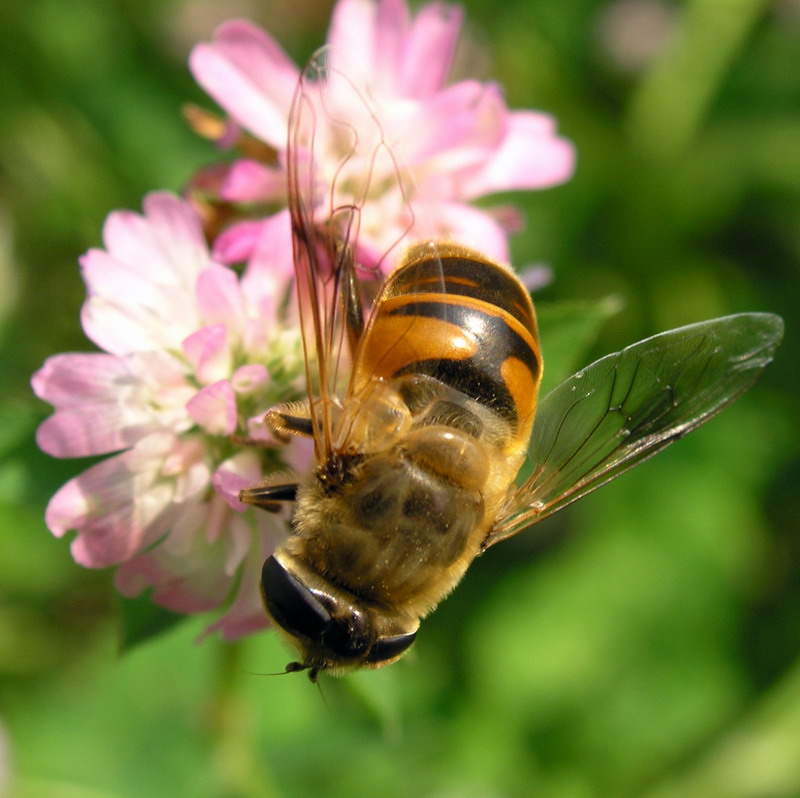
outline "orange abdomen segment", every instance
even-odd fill
[[[492,410],[507,422],[514,438],[527,440],[532,426],[542,368],[535,315],[528,292],[514,274],[470,251],[447,247],[435,255],[426,247],[413,250],[410,257],[388,280],[356,355],[353,392],[375,377],[391,380],[404,375],[423,374],[432,377]]]

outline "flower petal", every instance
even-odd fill
[[[192,366],[199,381],[203,384],[207,385],[226,379],[230,374],[232,366],[232,356],[227,328],[222,324],[218,324],[204,327],[186,338],[182,343],[184,353]]]
[[[172,485],[158,479],[159,459],[150,460],[145,467],[133,449],[94,466],[64,485],[51,499],[46,510],[45,520],[52,533],[59,537],[72,528],[79,532],[71,547],[76,562],[87,567],[106,567],[126,560],[159,538],[169,526],[172,516]]]
[[[236,403],[234,392],[228,380],[221,380],[202,389],[187,403],[187,410],[194,421],[208,433],[212,435],[231,435],[236,429],[237,424]]]
[[[128,366],[123,359],[110,355],[93,353],[89,354],[65,354],[49,358],[31,380],[35,394],[57,407],[57,412],[41,424],[36,434],[37,444],[42,450],[55,457],[70,457],[109,453],[130,446],[147,428],[153,419],[139,413],[133,419],[118,399],[116,391],[134,380]],[[137,423],[144,425],[137,430]]]
[[[234,600],[225,614],[217,621],[206,629],[205,635],[217,631],[227,640],[233,640],[260,630],[269,625],[269,620],[260,601],[260,585],[263,562],[273,553],[276,547],[287,535],[286,523],[264,512],[257,516],[257,542],[251,548],[243,564],[240,583]]]
[[[210,507],[208,503],[196,503],[185,508],[175,520],[169,534],[160,546],[121,565],[115,576],[115,584],[123,595],[134,596],[149,588],[153,589],[152,598],[154,602],[175,612],[192,613],[207,611],[218,607],[229,594],[233,581],[232,575],[226,571],[224,564],[231,542],[223,537],[212,543],[208,542],[205,530],[210,518],[217,516],[216,507]],[[226,518],[221,522],[226,525],[238,523],[236,518]],[[220,501],[212,504],[225,508]]]
[[[208,264],[208,252],[199,219],[188,203],[167,192],[154,192],[146,196],[143,202],[144,215],[140,215],[127,211],[120,211],[110,214],[106,221],[103,232],[106,249],[111,257],[130,266],[151,279],[182,282],[188,285],[200,270]]]
[[[78,457],[104,454],[129,447],[147,435],[165,428],[178,432],[186,428],[183,404],[188,398],[182,371],[174,359],[162,353],[149,353],[145,356],[124,358],[96,353],[62,355],[50,358],[34,376],[32,382],[36,394],[56,405],[56,413],[41,424],[37,432],[37,444],[47,453],[57,457]]]
[[[241,124],[278,150],[284,149],[286,141],[286,127],[290,107],[300,72],[272,37],[253,25],[243,20],[235,20],[224,24],[215,31],[213,43],[196,45],[190,56],[190,67],[198,83],[226,110]]]
[[[248,220],[233,224],[219,235],[214,242],[213,249],[214,258],[222,263],[231,264],[246,262],[250,259],[260,236],[264,222],[260,220],[256,221]]]
[[[286,174],[283,169],[266,165],[260,162],[248,159],[241,159],[232,164],[220,188],[220,197],[228,202],[241,203],[259,203],[286,199]]]
[[[33,389],[37,396],[55,406],[60,407],[91,401],[104,401],[114,396],[113,388],[118,382],[130,379],[130,370],[124,359],[111,355],[100,353],[69,353],[50,357],[33,376],[31,382]]]
[[[406,37],[402,61],[399,88],[402,95],[421,99],[432,96],[443,87],[451,71],[463,19],[463,10],[461,6],[445,4],[436,2],[423,6],[417,14]]]
[[[373,48],[371,70],[366,73],[377,89],[390,96],[399,94],[400,65],[409,25],[409,9],[405,0],[377,0],[372,46]]]
[[[98,346],[116,355],[151,349],[174,349],[183,338],[199,325],[193,295],[197,275],[211,263],[198,218],[189,204],[169,194],[152,194],[144,199],[145,216],[125,212],[110,213],[104,231],[107,250],[91,250],[80,259],[89,297],[81,313],[85,332]]]
[[[262,479],[259,459],[253,451],[244,451],[225,461],[218,467],[212,478],[212,484],[217,492],[234,511],[241,512],[245,511],[249,506],[239,501],[238,496],[241,490],[254,485]]]
[[[252,310],[260,317],[268,316],[274,308],[276,302],[282,301],[286,290],[294,277],[294,262],[290,215],[288,209],[268,217],[261,223],[248,266],[242,278],[242,289]]]
[[[241,289],[246,301],[248,321],[242,335],[244,348],[255,357],[266,357],[268,349],[274,349],[273,343],[281,328],[276,329],[280,307],[286,300],[294,275],[294,265],[289,211],[285,210],[264,220],[248,265],[241,279]]]
[[[338,0],[334,7],[326,41],[330,47],[329,63],[334,70],[341,70],[355,78],[370,77],[376,73],[375,54],[375,35],[377,12],[377,4],[371,0]]]
[[[239,367],[233,374],[231,378],[231,384],[235,392],[240,395],[246,395],[251,393],[269,382],[270,376],[266,367],[260,364],[254,363]]]
[[[210,325],[222,324],[230,331],[235,331],[241,326],[245,312],[244,302],[240,288],[237,275],[230,269],[224,266],[212,265],[201,272],[197,279],[197,286],[196,293],[198,309],[205,324]]]
[[[464,198],[472,198],[502,191],[546,188],[566,181],[573,174],[575,163],[575,150],[570,142],[556,135],[554,120],[547,115],[533,112],[515,112],[510,114],[507,133],[501,145],[472,177],[464,181],[462,186]]]
[[[507,110],[498,86],[494,84],[482,84],[476,81],[463,81],[439,92],[418,109],[415,114],[397,122],[390,121],[392,134],[400,143],[400,152],[410,165],[425,168],[424,178],[427,188],[432,185],[431,175],[441,176],[452,186],[452,175],[463,169],[482,165],[502,142],[505,134]],[[450,187],[450,197],[454,193]]]
[[[198,318],[188,287],[163,287],[108,257],[106,253],[94,250],[86,254],[81,260],[84,278],[89,291],[89,297],[82,308],[81,317],[82,325],[87,336],[100,347],[113,354],[124,355],[132,352],[156,349],[172,349],[187,334],[198,326]]]
[[[83,406],[59,410],[40,425],[36,434],[37,445],[46,453],[59,458],[81,457],[106,454],[127,448],[146,435],[159,429],[152,418],[145,418],[140,425],[131,424],[123,408],[110,404],[93,404],[87,403]]]

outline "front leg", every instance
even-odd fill
[[[313,426],[307,403],[296,402],[278,406],[269,410],[264,419],[266,424],[276,439],[284,443],[288,442],[292,436],[313,437]]]
[[[269,478],[259,485],[241,490],[238,497],[240,502],[258,507],[269,512],[279,512],[286,502],[295,502],[298,488],[298,481],[290,475],[282,474]]]

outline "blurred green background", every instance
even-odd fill
[[[425,623],[412,656],[390,669],[310,685],[303,676],[259,676],[282,669],[290,655],[269,632],[230,647],[213,638],[194,644],[207,619],[193,619],[120,657],[118,609],[108,573],[83,571],[71,562],[66,541],[53,540],[41,520],[48,496],[86,464],[54,461],[37,452],[31,436],[49,408],[31,397],[28,377],[50,353],[89,349],[77,319],[84,293],[75,258],[99,242],[103,219],[112,208],[135,208],[154,187],[178,190],[193,170],[216,156],[183,125],[179,109],[187,100],[213,107],[193,83],[185,63],[190,47],[224,18],[247,15],[274,33],[298,61],[323,42],[330,6],[310,0],[6,0],[0,13],[0,623],[0,794],[5,798],[59,798],[373,796],[600,798],[787,798],[800,795],[800,467],[796,418],[800,356],[796,335],[800,289],[800,6],[799,0],[558,0],[467,0],[469,43],[462,50],[462,71],[503,82],[511,106],[548,109],[577,146],[580,166],[569,185],[513,199],[526,213],[527,227],[513,242],[516,263],[548,262],[556,276],[539,303],[594,301],[613,294],[625,305],[604,327],[584,361],[667,327],[742,310],[770,310],[786,317],[787,338],[777,360],[754,391],[695,435],[624,478],[478,560],[457,592]]]

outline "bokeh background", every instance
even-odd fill
[[[281,669],[290,655],[270,632],[233,645],[197,637],[208,619],[192,619],[120,655],[120,610],[107,573],[83,571],[70,561],[67,541],[52,539],[41,520],[47,498],[86,464],[54,461],[36,451],[32,435],[49,408],[31,397],[28,377],[50,353],[90,349],[77,321],[83,294],[76,257],[99,242],[103,219],[112,208],[139,208],[143,194],[155,188],[176,189],[215,153],[184,126],[179,109],[187,100],[213,107],[193,83],[185,63],[190,47],[225,17],[248,16],[272,31],[299,62],[323,42],[330,5],[307,0],[5,0],[0,16],[0,790],[4,798],[262,798],[304,796],[377,796],[599,798],[789,798],[800,795],[800,469],[797,420],[800,361],[800,2],[796,0],[503,0],[466,0],[469,40],[461,50],[462,71],[503,82],[511,106],[548,109],[578,148],[579,168],[569,185],[512,199],[524,210],[528,226],[513,242],[517,264],[548,263],[555,279],[537,298],[543,309],[616,297],[623,309],[604,324],[585,361],[667,327],[742,310],[770,310],[786,317],[787,338],[777,360],[754,391],[703,429],[638,470],[478,560],[459,590],[425,623],[412,656],[393,668],[311,685],[301,676],[264,677]]]

